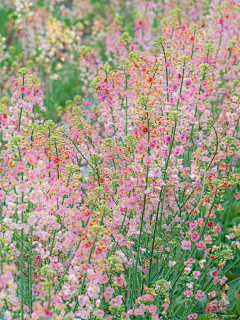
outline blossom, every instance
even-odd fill
[[[143,135],[144,134],[148,133],[148,128],[147,127],[143,127],[141,131],[142,131]]]
[[[184,265],[189,266],[187,267],[191,267],[193,263],[197,262],[193,259],[192,258],[188,259],[188,260],[184,262]]]
[[[154,164],[153,159],[150,157],[144,157],[143,161],[146,166],[151,166],[151,168]]]
[[[191,242],[186,240],[183,240],[182,243],[182,249],[185,250],[190,250],[191,248]]]
[[[183,292],[185,296],[190,297],[193,293],[193,291],[191,290],[187,290]]]
[[[110,299],[112,296],[114,292],[114,289],[110,287],[108,287],[105,289],[104,296],[104,297]]]
[[[199,301],[201,301],[203,297],[205,294],[203,291],[199,290],[198,290],[195,296],[195,299]]]
[[[200,250],[204,250],[206,247],[206,245],[204,241],[200,241],[195,245],[197,245],[197,249]]]
[[[211,275],[212,277],[216,278],[219,273],[219,271],[217,270],[213,271],[212,270]]]
[[[151,315],[155,314],[155,313],[157,310],[157,306],[156,306],[152,304],[151,304],[148,309],[149,313],[153,314]]]
[[[102,318],[104,317],[104,311],[99,309],[98,309],[94,311],[93,314],[95,316]]]
[[[199,271],[194,271],[193,273],[193,277],[194,279],[198,279],[199,275],[200,277],[201,272]]]
[[[202,161],[206,162],[211,161],[209,160],[211,159],[206,156],[205,155],[202,159]]]
[[[127,283],[124,277],[124,274],[121,274],[120,277],[118,277],[114,276],[113,278],[114,284],[120,287],[124,287],[127,286]]]
[[[191,240],[195,242],[195,241],[199,239],[200,236],[199,235],[197,231],[194,231],[191,235]]]
[[[175,261],[169,261],[169,267],[173,267],[176,263]]]
[[[166,139],[166,143],[168,143],[168,144],[172,141],[172,137],[171,136],[167,136]]]
[[[199,263],[201,269],[204,268],[204,264],[206,261],[206,259],[202,259],[204,260],[200,260]]]
[[[192,314],[190,314],[188,315],[188,319],[197,319],[198,318],[198,314],[196,313]]]

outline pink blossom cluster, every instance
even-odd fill
[[[207,9],[199,2],[189,3],[183,11],[170,1],[161,2],[138,1],[138,14],[134,21],[134,37],[123,31],[117,21],[109,21],[110,30],[106,30],[105,44],[107,64],[97,57],[100,51],[83,47],[79,55],[83,64],[79,66],[85,93],[90,93],[87,100],[77,95],[68,102],[60,123],[40,118],[45,109],[43,84],[25,68],[21,68],[17,77],[13,82],[11,101],[0,105],[1,142],[0,193],[0,308],[5,319],[37,320],[42,319],[104,319],[108,320],[144,318],[151,319],[196,319],[205,313],[213,319],[220,313],[227,316],[230,304],[228,274],[239,265],[239,224],[235,224],[230,232],[225,231],[224,218],[228,202],[239,198],[239,177],[240,135],[239,130],[240,108],[239,56],[240,48],[239,27],[236,23],[238,5],[235,1],[224,2],[218,7],[215,0]],[[65,50],[71,52],[70,30],[65,30],[62,24],[54,20],[48,31],[46,51],[53,50],[52,61],[64,55]],[[156,13],[166,13],[171,23],[161,22],[161,36],[156,36]],[[26,33],[28,25],[20,31],[28,49]],[[76,13],[66,10],[63,14],[74,20]],[[52,46],[48,43],[49,39],[54,39]],[[34,14],[31,19],[39,19]]]

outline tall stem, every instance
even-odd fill
[[[133,273],[133,277],[134,281],[136,281],[137,275],[137,270],[139,259],[140,249],[142,232],[143,230],[144,220],[146,205],[147,196],[145,192],[144,194],[144,198],[142,214],[141,218],[139,235],[138,239],[137,248],[136,260]],[[150,141],[150,122],[148,112],[147,113],[148,131],[148,150],[147,152],[149,157],[150,153],[149,143]],[[145,187],[145,191],[147,190],[148,184],[149,166],[147,166],[146,171],[145,183],[146,183]],[[148,106],[145,106],[145,110],[147,107]]]

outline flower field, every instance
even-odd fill
[[[240,13],[240,0],[206,0],[1,0],[0,5],[0,315],[3,320],[71,320],[137,320],[240,319]]]

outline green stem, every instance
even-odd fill
[[[144,198],[143,207],[140,225],[139,238],[138,236],[137,250],[136,259],[133,274],[133,281],[136,281],[137,277],[137,270],[139,259],[140,250],[141,240],[144,222],[144,217],[145,213],[147,196],[145,192],[144,194]],[[149,166],[147,166],[146,171],[145,183],[146,183],[145,187],[145,191],[147,190],[148,184]],[[147,112],[148,130],[148,144],[149,146],[150,138],[150,122],[148,112]],[[150,153],[150,148],[148,145],[148,150],[147,152],[149,157]],[[147,107],[148,106],[145,106],[145,110]]]
[[[169,85],[168,74],[168,69],[166,65],[167,62],[165,50],[163,45],[162,43],[162,48],[164,56],[165,64],[166,75],[167,89],[167,101],[169,101],[169,96],[168,89]]]
[[[29,309],[29,313],[31,316],[32,312],[32,248],[33,232],[33,227],[31,227],[31,233],[30,238],[31,236],[30,243],[30,250],[29,267],[29,294],[30,298]]]
[[[161,201],[160,203],[160,199],[162,198],[162,203],[160,217],[160,225],[159,230],[160,228],[160,237],[161,235],[162,218],[165,193],[167,176],[167,169],[168,167],[171,154],[175,138],[176,126],[177,126],[177,122],[175,119],[175,125],[173,130],[172,139],[172,140],[170,144],[168,156],[165,168],[164,176],[164,180],[163,178],[165,184],[164,188],[161,191],[159,197],[158,205],[157,210],[155,222],[154,231],[151,250],[151,255],[149,267],[148,280],[148,286],[150,285],[151,279],[151,270],[153,258],[153,254],[155,243],[156,234],[157,230],[158,219]],[[163,194],[163,199],[162,197]]]
[[[20,132],[21,126],[21,119],[22,115],[23,107],[21,107],[20,110],[18,122],[18,132]],[[23,87],[25,82],[24,80],[25,80],[23,75]],[[22,100],[24,98],[24,94],[22,92]]]
[[[24,320],[24,290],[23,273],[23,261],[24,257],[23,242],[24,236],[23,231],[23,227],[21,230],[21,257],[20,272],[21,288],[21,319]],[[21,221],[23,225],[23,213],[22,211],[21,219]]]
[[[75,313],[78,307],[78,299],[77,301],[78,296],[82,294],[85,283],[87,277],[87,273],[85,273],[83,281],[77,297],[76,298],[76,303],[74,309],[73,313],[74,311]],[[88,263],[90,263],[92,254],[95,246],[95,244],[97,240],[97,235],[94,240],[93,244],[91,248],[88,260]]]

